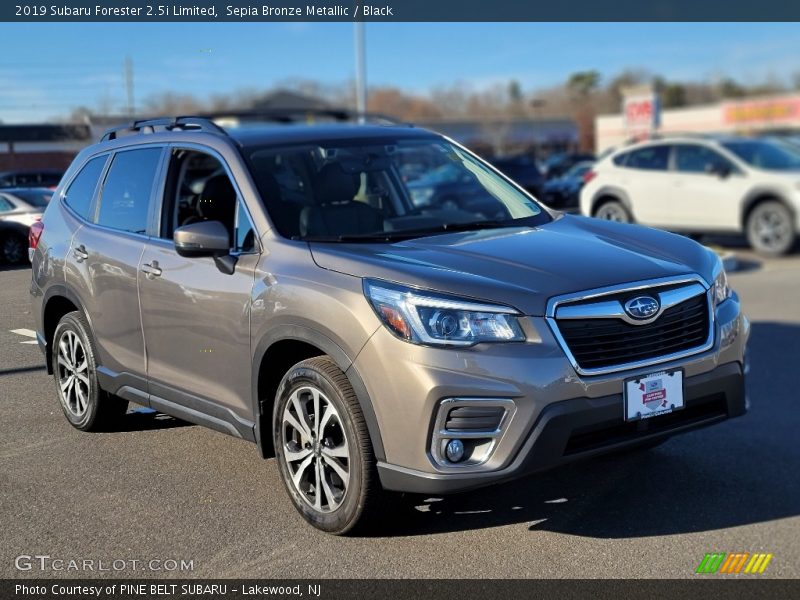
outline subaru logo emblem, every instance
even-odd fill
[[[659,301],[650,296],[638,296],[627,301],[624,305],[624,310],[631,318],[639,320],[647,319],[657,314],[660,308]]]

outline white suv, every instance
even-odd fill
[[[586,183],[581,192],[580,205],[582,214],[615,221],[638,223],[686,233],[745,233],[750,244],[755,250],[768,255],[782,255],[792,250],[800,224],[800,153],[789,145],[776,140],[737,137],[701,138],[686,137],[656,140],[640,143],[617,150],[598,162],[585,177]]]

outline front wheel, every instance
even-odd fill
[[[355,394],[346,376],[329,357],[316,357],[294,365],[283,378],[276,397],[273,414],[273,441],[281,477],[295,507],[308,522],[318,529],[335,534],[344,534],[363,527],[375,512],[383,493],[378,478],[375,459],[365,421]]]
[[[76,311],[67,314],[61,319],[54,333],[51,358],[57,391],[62,409],[71,426],[83,431],[106,431],[113,428],[126,413],[128,402],[111,395],[100,389],[96,373],[95,351],[91,340],[89,326],[82,314]]]
[[[767,256],[778,256],[786,254],[793,248],[796,237],[793,216],[789,210],[783,203],[776,201],[767,201],[761,203],[754,208],[748,217],[746,225],[746,231],[749,244],[756,251]]]
[[[610,200],[602,203],[596,210],[594,214],[595,218],[623,223],[631,223],[633,220],[631,215],[624,205],[620,202],[615,200]]]

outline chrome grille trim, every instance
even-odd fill
[[[600,375],[655,365],[701,353],[713,347],[715,326],[712,291],[708,283],[698,275],[688,275],[675,278],[671,277],[647,280],[561,295],[551,298],[547,304],[545,319],[559,344],[577,373],[581,375]],[[709,328],[708,335],[704,343],[692,348],[651,358],[596,368],[581,368],[558,327],[557,319],[617,318],[627,323],[647,325],[656,321],[666,309],[704,293],[706,297]],[[673,289],[663,291],[662,305],[655,317],[645,320],[634,321],[628,318],[617,300],[603,300],[602,297],[615,294],[651,291],[658,294],[658,287],[673,286]],[[597,302],[574,305],[597,298]],[[602,310],[610,311],[603,315]]]

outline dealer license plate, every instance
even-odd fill
[[[683,370],[674,370],[672,371],[663,371],[625,381],[624,392],[625,416],[626,421],[631,421],[650,418],[669,413],[684,408],[683,385]]]

